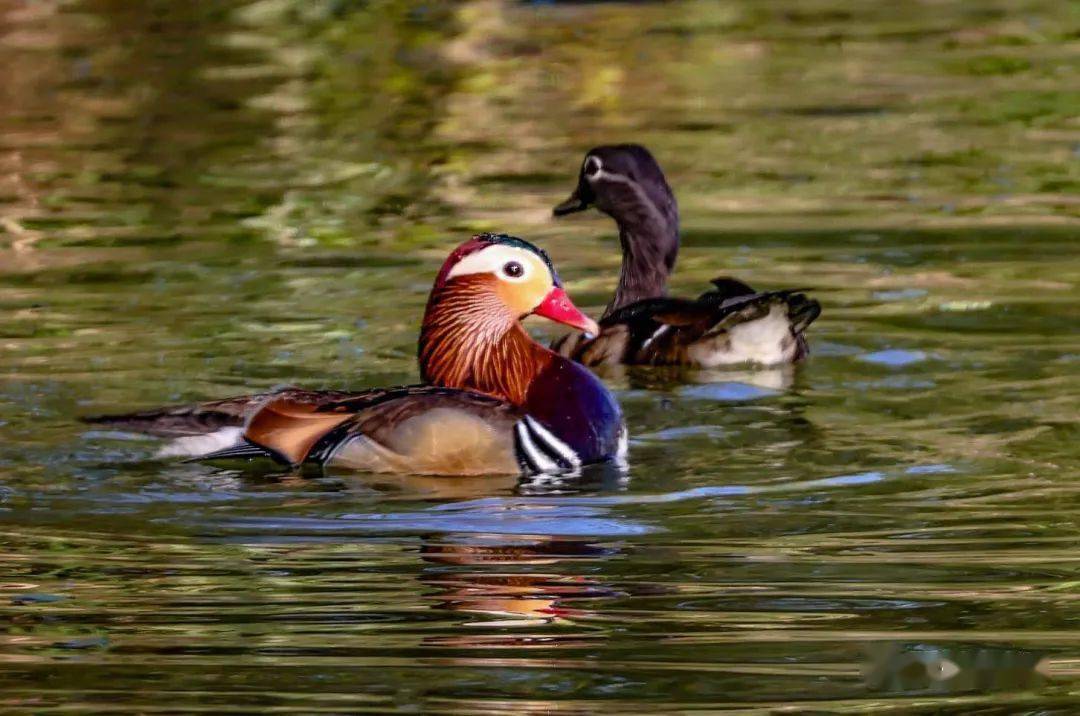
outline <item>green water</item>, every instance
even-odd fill
[[[1080,249],[1080,72],[1077,4],[1050,0],[885,3],[821,1],[562,4],[351,2],[8,1],[0,9],[0,712],[204,712],[665,713],[697,710],[944,713],[1074,713],[1080,709],[1080,400]],[[812,286],[825,311],[812,330],[813,359],[793,372],[610,375],[632,428],[630,468],[563,483],[242,473],[153,459],[155,442],[85,428],[76,416],[237,394],[285,383],[350,389],[415,380],[414,341],[428,286],[445,253],[473,231],[499,228],[547,247],[577,302],[596,312],[610,296],[619,261],[612,223],[597,214],[553,222],[548,210],[569,192],[582,152],[595,143],[633,140],[654,148],[681,200],[685,236],[675,289],[696,295],[714,275],[730,273],[761,287]]]

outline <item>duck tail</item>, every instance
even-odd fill
[[[199,435],[215,432],[223,427],[242,426],[243,420],[237,416],[228,415],[213,411],[198,411],[196,406],[179,406],[166,408],[122,414],[114,414],[83,416],[78,419],[85,424],[129,432],[148,434],[157,437],[181,437]]]
[[[782,303],[786,308],[792,331],[796,336],[800,336],[821,313],[821,304],[816,300],[808,297],[805,292],[809,289],[803,288],[761,292],[754,291],[749,285],[737,279],[721,275],[710,282],[715,286],[714,290],[705,293],[698,299],[708,302],[716,302],[733,309],[757,305],[761,306]],[[753,315],[753,311],[748,311],[748,318]]]
[[[258,394],[238,397],[204,404],[172,406],[128,413],[85,416],[78,419],[83,423],[107,428],[168,438],[210,434],[227,427],[242,427],[250,407],[260,403],[266,398],[268,394]]]
[[[817,300],[810,298],[800,291],[789,293],[786,297],[786,303],[793,333],[798,336],[802,335],[805,331],[821,314],[821,305]]]
[[[720,276],[711,281],[715,288],[703,294],[700,298],[711,300],[721,300],[754,294],[757,293],[749,285],[735,278],[724,276]]]

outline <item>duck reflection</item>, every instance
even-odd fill
[[[555,625],[572,628],[557,631],[467,634],[432,637],[424,641],[430,645],[461,647],[532,647],[543,648],[580,646],[602,638],[602,634],[571,629],[582,621],[597,618],[599,601],[626,594],[591,577],[550,568],[574,561],[607,559],[619,554],[619,548],[571,538],[539,537],[511,541],[501,536],[475,539],[467,543],[433,540],[424,541],[420,550],[421,558],[428,564],[419,580],[435,590],[429,595],[433,608],[476,615],[478,619],[466,624],[479,628],[545,627]]]
[[[396,474],[361,473],[328,469],[320,473],[340,478],[346,490],[361,487],[374,491],[385,497],[397,496],[403,499],[462,500],[515,495],[531,496],[552,495],[595,490],[612,491],[625,489],[629,478],[628,465],[622,460],[585,466],[576,471],[560,474],[462,476],[451,479],[439,476]]]
[[[765,392],[783,392],[793,387],[796,377],[796,367],[791,365],[785,366],[749,368],[740,370],[704,369],[686,369],[683,378],[685,382],[701,385],[708,384],[739,384],[758,389]]]
[[[340,478],[348,490],[362,487],[375,492],[385,498],[397,497],[408,500],[419,499],[443,501],[470,499],[513,494],[521,478],[513,475],[479,476],[464,476],[451,479],[438,476],[412,475],[387,475],[375,473],[354,473],[338,470],[327,470],[326,473]]]
[[[760,393],[759,397],[785,392],[794,387],[797,376],[797,369],[794,365],[723,368],[710,369],[682,366],[635,366],[616,365],[596,367],[595,371],[611,383],[624,389],[659,390],[674,390],[689,386],[743,386],[747,390]],[[743,399],[747,396],[738,395],[726,399]]]

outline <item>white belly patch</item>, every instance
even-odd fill
[[[774,305],[766,315],[761,318],[736,325],[724,334],[710,340],[693,344],[687,351],[688,357],[697,364],[705,368],[748,363],[763,365],[773,365],[791,361],[798,346],[791,334],[791,328],[785,309],[779,305]]]

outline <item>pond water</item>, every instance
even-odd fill
[[[890,3],[741,1],[613,4],[472,2],[451,5],[396,2],[11,0],[0,5],[0,711],[38,713],[52,709],[163,712],[657,713],[696,710],[981,713],[1069,713],[1080,709],[1080,377],[1078,317],[1080,146],[1076,6],[1051,0]],[[609,373],[633,432],[629,468],[561,482],[248,473],[153,459],[155,442],[86,428],[77,416],[231,395],[283,384],[353,389],[415,380],[414,341],[428,286],[447,250],[477,230],[502,229],[547,247],[578,304],[599,311],[612,290],[619,261],[612,223],[598,214],[551,220],[588,146],[630,139],[654,148],[681,200],[685,233],[675,289],[691,295],[725,272],[764,287],[811,286],[825,310],[811,331],[812,359],[796,370],[701,374]]]

